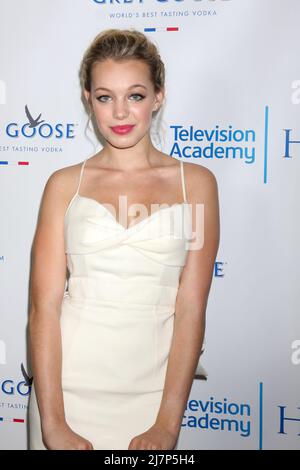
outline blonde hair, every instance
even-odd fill
[[[155,92],[161,91],[165,84],[165,68],[157,48],[155,44],[148,39],[142,32],[134,29],[106,29],[96,36],[84,54],[80,68],[80,80],[82,88],[90,92],[91,90],[91,82],[92,68],[95,63],[103,61],[107,59],[111,59],[118,61],[133,59],[143,61],[149,68],[151,80],[153,84]]]

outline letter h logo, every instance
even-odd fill
[[[284,432],[284,422],[287,421],[298,421],[300,427],[300,416],[297,418],[285,417],[285,413],[284,408],[285,410],[286,406],[278,406],[280,410],[280,431],[277,433],[282,434],[286,434],[288,433]],[[296,408],[300,410],[300,407],[298,407]],[[300,432],[299,431],[298,436],[300,436]]]
[[[292,158],[289,153],[290,149],[290,144],[293,143],[299,144],[300,142],[299,140],[291,140],[290,137],[290,133],[292,129],[283,129],[285,132],[285,153],[283,156],[283,158]]]

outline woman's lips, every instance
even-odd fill
[[[110,128],[116,133],[119,134],[126,134],[130,132],[133,129],[134,125],[124,125],[120,126],[115,126]]]

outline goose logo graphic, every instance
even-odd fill
[[[44,119],[41,120],[42,113],[34,113],[26,103],[25,108],[25,113],[27,120],[27,122],[20,124],[17,122],[11,122],[6,127],[6,135],[11,138],[15,139],[24,137],[30,139],[37,137],[45,139],[74,139],[75,137],[74,129],[77,124],[73,123],[64,123],[60,122],[55,124],[50,123]],[[38,114],[37,118],[33,117]]]
[[[25,381],[25,385],[29,387],[31,386],[33,381],[33,377],[29,377],[29,376],[26,371],[22,363],[21,366],[22,375],[23,375]]]
[[[32,128],[36,127],[40,124],[46,121],[43,121],[45,120],[39,121],[41,114],[40,112],[39,116],[35,119],[34,120],[30,113],[27,105],[25,106],[25,110],[29,123],[29,128]]]

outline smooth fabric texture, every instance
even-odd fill
[[[123,227],[106,207],[95,200],[80,195],[79,191],[86,159],[82,165],[77,189],[65,213],[64,230],[68,269],[70,274],[61,309],[62,361],[62,384],[66,421],[74,431],[91,441],[95,449],[127,449],[132,438],[148,429],[155,421],[161,402],[173,330],[176,297],[178,290],[180,275],[186,262],[189,241],[192,233],[190,208],[187,204],[183,165],[181,160],[180,169],[183,196],[184,202],[161,208],[128,228]],[[47,450],[42,441],[40,418],[33,381],[29,405],[29,444],[31,450]]]

